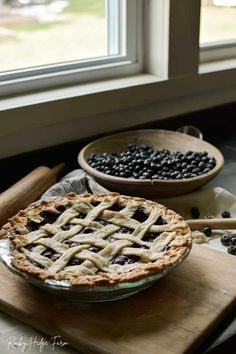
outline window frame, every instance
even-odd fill
[[[118,26],[117,30],[118,40],[118,46],[120,50],[119,54],[101,58],[96,58],[65,62],[20,69],[7,72],[0,72],[0,97],[34,91],[39,90],[59,87],[63,85],[70,85],[106,79],[112,77],[117,77],[128,74],[132,75],[142,71],[143,64],[141,51],[142,43],[142,0],[120,0],[117,6],[118,14]],[[109,3],[116,4],[118,0],[108,0],[107,8],[109,7]],[[108,20],[108,29],[111,28]],[[108,37],[108,44],[110,42]]]
[[[200,64],[209,63],[214,62],[231,60],[236,58],[236,38],[235,40],[231,39],[223,41],[222,40],[202,43],[199,44],[199,60]],[[199,18],[199,24],[200,22],[200,16]]]
[[[219,42],[207,43],[200,45],[200,63],[206,63],[225,60],[228,60],[236,58],[236,41],[227,41],[223,42]]]

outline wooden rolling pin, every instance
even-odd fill
[[[213,229],[236,229],[236,218],[226,218],[228,219],[220,218],[214,218],[210,219],[195,219],[187,220],[187,222],[191,230],[200,230],[206,226],[210,226]]]
[[[47,189],[55,183],[58,173],[63,169],[65,165],[64,163],[61,163],[50,169],[49,167],[43,166],[38,167],[32,171],[0,195],[0,228],[4,225],[10,217],[14,216],[19,210],[23,209],[33,202],[37,200]]]

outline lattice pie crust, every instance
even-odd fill
[[[106,285],[129,281],[134,281],[159,272],[181,261],[182,257],[189,252],[192,242],[190,231],[186,222],[176,213],[157,203],[139,198],[125,196],[115,193],[93,195],[89,194],[78,195],[71,193],[64,197],[49,201],[45,201],[21,211],[2,228],[5,236],[9,237],[13,251],[12,266],[37,278],[44,279],[69,280],[71,285],[88,286]]]

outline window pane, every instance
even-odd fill
[[[70,61],[103,57],[109,55],[108,44],[108,38],[107,0],[0,0],[0,72],[18,69]]]
[[[201,15],[200,38],[200,43],[202,44],[212,42],[222,42],[236,40],[236,0],[201,0]]]

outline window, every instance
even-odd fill
[[[201,5],[201,15],[200,38],[200,43],[202,51],[201,55],[202,61],[218,60],[223,59],[230,58],[234,58],[236,55],[236,0],[202,0]]]
[[[109,56],[109,48],[107,44],[107,24],[109,16],[106,16],[106,0],[81,1],[75,0],[34,1],[30,0],[26,1],[10,2],[5,0],[4,13],[0,21],[2,29],[2,42],[0,48],[0,55],[1,59],[0,66],[1,71],[9,71],[64,62],[103,57]],[[116,45],[118,39],[115,35],[113,39]],[[113,16],[117,19],[117,12]]]
[[[83,81],[86,75],[86,80],[102,78],[129,72],[133,73],[139,71],[141,66],[138,50],[137,26],[140,26],[138,15],[137,0],[17,0],[13,2],[8,0],[0,0],[3,4],[0,10],[4,13],[0,19],[0,58],[0,82],[5,85],[5,95],[12,91],[31,89]]]

